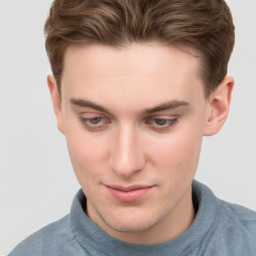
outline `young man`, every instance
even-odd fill
[[[253,211],[220,200],[205,186],[193,180],[197,167],[203,137],[215,134],[220,130],[227,117],[234,83],[233,78],[227,76],[227,66],[234,44],[234,28],[228,7],[223,0],[178,0],[75,0],[54,0],[45,28],[46,36],[46,47],[53,73],[47,80],[59,129],[66,137],[71,160],[77,177],[82,188],[75,197],[69,215],[39,231],[18,245],[10,255],[196,255],[256,255],[256,215]]]

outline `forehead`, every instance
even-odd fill
[[[153,97],[158,100],[170,100],[166,97],[176,98],[185,97],[188,101],[193,91],[198,90],[202,93],[203,89],[202,83],[199,74],[199,59],[191,54],[187,51],[174,47],[157,44],[132,44],[124,48],[116,48],[94,44],[85,46],[71,46],[67,49],[64,60],[64,67],[62,81],[62,87],[63,93],[72,97],[97,97],[101,100],[113,96],[117,100],[125,96],[132,97],[134,101],[139,101],[148,97],[151,102]]]
[[[64,58],[64,72],[75,66],[82,65],[86,69],[88,74],[94,75],[95,69],[99,70],[102,75],[113,75],[108,72],[109,70],[121,72],[120,75],[129,75],[130,70],[134,76],[136,74],[132,68],[136,69],[138,73],[148,74],[153,75],[158,73],[164,71],[163,66],[173,67],[178,66],[180,71],[184,71],[184,68],[189,68],[191,71],[198,71],[199,65],[199,59],[196,52],[191,49],[183,47],[177,47],[158,44],[157,43],[139,44],[134,43],[120,48],[97,44],[93,44],[80,46],[72,45],[67,48]],[[195,70],[191,70],[194,65]],[[185,61],[187,65],[184,66]]]

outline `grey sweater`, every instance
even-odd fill
[[[148,245],[130,244],[111,237],[90,220],[84,212],[83,207],[86,203],[86,199],[81,189],[75,197],[71,209],[70,214],[58,221],[49,225],[27,238],[14,249],[8,256],[82,256],[86,255],[97,256],[116,256],[140,256],[144,255],[151,256],[163,255],[182,256],[216,255],[221,256],[256,256],[256,213],[243,207],[225,202],[215,197],[213,193],[204,185],[194,181],[193,184],[193,202],[198,211],[195,220],[188,230],[176,239],[164,243]]]

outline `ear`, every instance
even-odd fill
[[[223,81],[219,84],[215,91],[213,91],[209,98],[209,108],[204,134],[206,136],[210,136],[215,134],[221,129],[225,122],[229,112],[230,102],[231,104],[232,93],[234,85],[234,81],[232,77],[228,76],[226,76]]]
[[[57,120],[57,126],[60,132],[64,134],[63,124],[63,120],[61,106],[61,101],[56,81],[53,75],[49,75],[48,77],[47,75],[47,82],[48,86],[51,96],[53,106],[54,110]]]

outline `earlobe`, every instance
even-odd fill
[[[48,77],[47,75],[47,82],[48,86],[51,96],[53,106],[54,110],[57,120],[57,126],[60,132],[64,134],[63,124],[63,120],[61,107],[61,103],[60,96],[58,90],[56,81],[53,75],[49,75]]]
[[[206,136],[210,136],[215,134],[220,131],[225,122],[229,112],[230,102],[231,104],[232,93],[234,85],[234,81],[232,77],[228,76],[226,76],[216,89],[210,96],[209,99],[209,112],[207,117],[205,129],[204,134]]]

